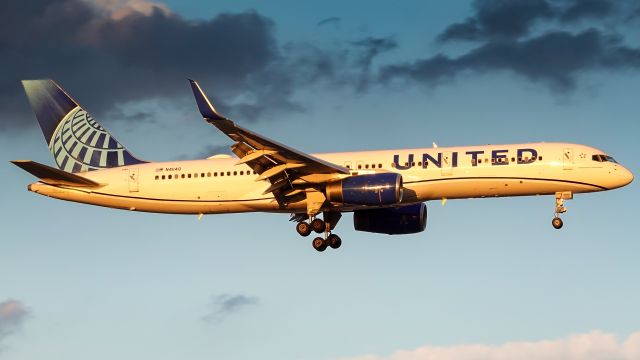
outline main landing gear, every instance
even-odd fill
[[[301,236],[306,236],[310,235],[312,231],[319,234],[324,233],[324,237],[319,236],[313,239],[312,244],[313,248],[318,251],[321,252],[330,247],[337,250],[342,244],[341,238],[337,235],[330,232],[335,226],[342,214],[330,212],[332,213],[324,213],[324,220],[316,217],[314,217],[310,223],[303,220],[297,223],[296,230]]]
[[[568,211],[564,205],[564,200],[569,200],[573,198],[572,192],[556,192],[555,197],[555,206],[554,217],[552,221],[552,225],[555,229],[559,229],[563,227],[563,222],[559,215]]]

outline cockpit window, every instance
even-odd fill
[[[608,155],[602,154],[596,154],[591,156],[593,161],[602,162],[610,162],[617,163],[617,161],[612,157]]]

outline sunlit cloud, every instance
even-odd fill
[[[400,350],[387,357],[383,356],[367,355],[341,359],[343,360],[635,360],[640,359],[640,332],[631,333],[626,339],[619,339],[615,334],[598,331],[593,331],[589,333],[571,335],[565,338],[550,340],[508,342],[500,345],[468,344],[449,346],[432,346],[428,345],[411,350]]]

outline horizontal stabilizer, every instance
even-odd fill
[[[218,113],[209,100],[196,81],[191,79],[188,79],[192,89],[198,107],[200,112],[205,119],[218,120],[222,120],[227,119]]]
[[[52,185],[62,185],[78,187],[99,187],[103,185],[94,181],[78,175],[55,168],[29,160],[16,160],[11,162],[26,171],[38,178],[44,183]]]

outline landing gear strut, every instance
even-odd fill
[[[296,224],[296,231],[302,236],[308,236],[312,231],[319,234],[324,232],[324,237],[317,237],[312,240],[312,245],[315,250],[322,252],[328,247],[335,249],[338,249],[342,244],[341,238],[337,235],[331,233],[341,216],[341,213],[337,212],[324,212],[323,214],[324,220],[316,217],[312,218],[311,222],[308,222],[302,219]]]
[[[564,205],[564,200],[569,200],[573,198],[572,192],[556,192],[555,197],[555,206],[554,217],[552,221],[552,225],[555,229],[559,229],[563,227],[563,222],[559,215],[568,211]]]

